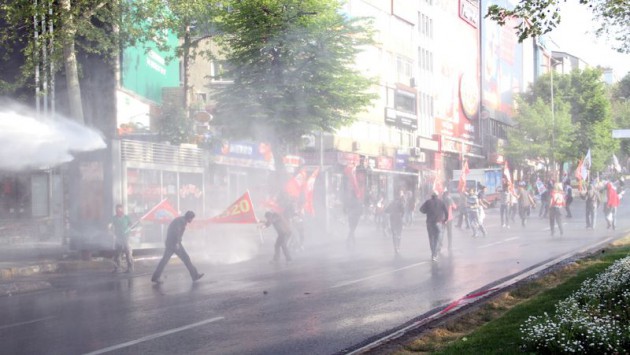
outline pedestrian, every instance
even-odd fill
[[[606,184],[606,203],[604,206],[604,212],[607,223],[607,227],[608,229],[612,228],[614,231],[616,228],[616,215],[617,209],[620,204],[620,197],[611,181]]]
[[[168,225],[164,254],[152,276],[151,281],[157,283],[162,283],[160,278],[164,268],[169,261],[172,255],[176,254],[185,265],[189,272],[193,282],[198,280],[205,275],[203,273],[199,273],[192,263],[190,258],[182,244],[182,240],[186,227],[195,217],[195,213],[192,211],[188,211],[182,216],[177,217]]]
[[[130,217],[124,213],[123,205],[118,203],[115,207],[115,214],[112,218],[109,227],[114,236],[114,254],[113,259],[115,266],[112,272],[115,273],[121,270],[121,259],[124,253],[126,263],[126,269],[125,273],[129,273],[133,271],[133,262],[132,251],[129,242],[129,237],[132,227],[132,223]]]
[[[399,255],[400,249],[401,238],[403,226],[403,217],[406,212],[406,202],[403,190],[401,190],[398,195],[387,207],[385,211],[389,215],[390,221],[390,228],[392,236],[394,248],[395,253]]]
[[[572,214],[570,208],[571,205],[573,201],[573,195],[571,183],[569,179],[568,178],[565,182],[565,186],[564,190],[565,194],[565,199],[566,207],[565,205],[566,213],[566,217],[568,218],[572,218]]]
[[[348,222],[348,231],[347,242],[348,246],[354,246],[355,242],[355,232],[362,214],[363,207],[360,199],[353,195],[349,196],[346,201],[345,210],[347,214]]]
[[[446,206],[448,211],[447,219],[444,225],[446,232],[448,243],[448,249],[450,253],[452,250],[452,230],[453,218],[454,210],[458,209],[457,205],[454,201],[447,189],[445,189],[442,195],[442,200]]]
[[[408,190],[405,196],[405,225],[410,226],[411,224],[412,226],[415,209],[417,205],[417,200],[412,191]]]
[[[600,196],[598,192],[594,189],[592,184],[588,184],[586,191],[580,192],[580,197],[586,201],[585,211],[586,217],[586,229],[594,229],[596,225],[596,211],[598,206],[601,202]]]
[[[456,225],[456,227],[461,229],[463,224],[464,222],[466,226],[466,230],[470,228],[470,224],[468,218],[468,212],[466,206],[467,194],[465,190],[460,192],[459,193],[459,206],[461,206],[458,210],[458,217]]]
[[[432,261],[437,262],[442,243],[442,230],[444,222],[446,222],[448,215],[448,211],[446,206],[443,201],[439,199],[437,193],[433,192],[430,198],[426,201],[423,204],[419,209],[421,213],[426,214],[426,222],[432,257]]]
[[[519,188],[517,196],[518,202],[518,206],[519,216],[521,219],[522,228],[526,226],[526,222],[531,213],[531,209],[535,208],[536,204],[529,190],[527,190],[525,186],[521,185]]]
[[[274,256],[270,263],[277,263],[280,258],[280,251],[283,251],[286,263],[292,261],[288,248],[288,243],[292,233],[290,225],[285,216],[276,212],[269,211],[265,213],[265,220],[260,223],[267,229],[272,224],[277,233],[276,241],[274,247]]]
[[[542,218],[547,218],[549,210],[550,198],[552,190],[552,186],[551,183],[546,183],[548,184],[544,185],[544,189],[540,196],[541,202],[541,207],[539,213],[539,217]]]
[[[484,207],[485,207],[483,200],[479,199],[479,194],[472,187],[467,195],[466,202],[466,206],[468,213],[468,219],[473,233],[472,237],[475,238],[478,236],[478,231],[480,231],[485,238],[487,233],[485,228],[483,224],[485,217]]]
[[[550,229],[552,237],[555,233],[555,225],[557,225],[561,235],[563,235],[562,218],[562,214],[561,210],[565,207],[565,197],[563,189],[561,183],[557,183],[555,187],[552,191],[550,195],[549,213]]]
[[[510,213],[512,201],[511,198],[511,193],[509,190],[509,185],[507,184],[503,184],[502,190],[500,193],[500,211],[501,227],[510,229]]]

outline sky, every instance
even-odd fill
[[[587,5],[581,5],[576,1],[561,2],[561,24],[549,34],[553,41],[559,46],[558,50],[566,52],[580,58],[592,66],[612,67],[617,80],[623,78],[630,70],[630,54],[621,54],[612,49],[612,45],[608,43],[603,38],[597,39],[594,33],[598,27],[598,23],[593,19],[593,15]]]

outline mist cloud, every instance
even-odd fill
[[[33,168],[49,168],[73,160],[73,153],[90,151],[105,148],[106,144],[101,133],[94,129],[82,125],[74,121],[60,117],[45,119],[37,119],[35,113],[18,106],[8,107],[4,104],[0,109],[0,170],[8,170],[15,171]]]

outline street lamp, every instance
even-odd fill
[[[551,154],[552,176],[555,182],[557,181],[557,177],[555,157],[555,115],[554,92],[554,84],[553,80],[554,64],[551,62],[553,61],[557,62],[555,64],[561,63],[557,60],[550,56],[549,57],[550,83],[550,100],[552,121],[551,144]]]

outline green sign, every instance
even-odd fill
[[[162,88],[167,87],[176,87],[180,86],[179,77],[179,59],[166,60],[175,57],[175,48],[178,44],[178,39],[170,30],[160,35],[156,34],[156,40],[163,41],[173,50],[167,51],[160,50],[155,42],[146,43],[142,43],[132,47],[128,47],[123,51],[122,62],[122,86],[126,89],[136,93],[141,96],[157,103],[162,103]]]

